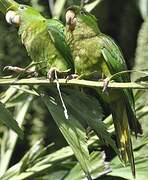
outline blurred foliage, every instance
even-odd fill
[[[146,19],[145,17],[145,20],[142,25],[140,30],[139,33],[137,41],[137,46],[135,58],[136,63],[135,64],[134,68],[137,69],[147,69],[148,67],[148,60],[147,62],[148,58],[148,15]],[[142,102],[145,107],[145,114],[146,112],[146,108],[148,108],[148,92],[146,91],[145,90],[143,98],[139,99],[138,103],[139,102]],[[148,116],[144,117],[143,118],[144,122],[143,127],[146,126],[148,126],[147,117]],[[144,132],[147,133],[148,133],[148,129],[146,128],[144,128]],[[133,78],[137,78],[139,77],[135,74],[133,74]]]
[[[148,14],[148,0],[137,0],[137,3],[140,9],[142,15],[144,19],[147,18]]]
[[[27,87],[14,86],[5,91],[4,87],[0,87],[1,91],[1,100],[13,114],[15,118],[21,121],[21,126],[23,127],[25,136],[23,141],[19,140],[15,133],[9,130],[0,123],[0,135],[1,153],[4,153],[3,159],[0,164],[3,165],[1,172],[2,173],[6,172],[2,179],[34,179],[36,180],[59,179],[83,179],[84,175],[70,148],[69,147],[65,147],[67,144],[49,113],[39,98],[20,89],[31,90]],[[147,58],[148,59],[148,16],[146,8],[148,3],[147,0],[101,0],[92,11],[98,19],[99,25],[102,31],[115,39],[122,49],[129,69],[133,68],[137,69],[148,68]],[[11,73],[3,70],[4,66],[11,65],[24,67],[30,63],[30,59],[17,34],[16,28],[6,24],[4,17],[0,13],[0,76],[9,74]],[[130,178],[129,171],[129,166],[127,169],[121,168],[117,158],[112,159],[110,165],[106,163],[102,154],[102,150],[104,147],[95,138],[89,144],[90,151],[95,150],[97,151],[91,154],[93,167],[92,174],[94,178],[105,179],[105,180],[112,179]],[[143,91],[137,91],[136,94],[137,99],[136,103],[137,115],[144,129],[145,139],[138,141],[144,143],[135,149],[135,153],[138,171],[140,175],[138,179],[147,180],[147,154],[148,132],[147,128],[148,124],[147,120],[148,104],[148,93]],[[30,4],[36,8],[47,17],[57,16],[64,22],[64,13],[66,8],[71,5],[74,4],[80,5],[80,1],[76,0],[55,0],[57,1],[51,0],[22,0],[21,3]],[[108,154],[114,158],[114,153],[110,147],[106,147]],[[111,121],[106,121],[108,126],[109,131],[113,132],[112,124]],[[114,171],[106,176],[100,178],[101,171],[103,175],[110,172],[110,170]],[[53,141],[56,145],[49,145],[49,147],[44,149],[45,146],[52,143]],[[133,74],[133,78],[135,79],[138,77]],[[62,3],[63,8],[57,3]],[[89,3],[94,2],[93,0],[90,0]],[[37,142],[41,138],[42,142]],[[53,5],[56,1],[56,6]],[[59,11],[58,7],[62,9]],[[2,147],[8,147],[5,149]],[[137,141],[134,144],[136,145]]]
[[[136,59],[135,57],[136,61],[136,62],[135,66],[140,67],[138,68],[144,69],[146,68],[146,64],[148,63],[146,63],[148,55],[148,32],[147,34],[148,30],[148,16],[143,23],[139,32],[139,34],[137,44]]]

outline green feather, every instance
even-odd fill
[[[53,22],[52,24],[50,19],[49,21],[48,19],[49,22],[48,31],[52,40],[52,41],[56,48],[66,61],[68,63],[69,67],[73,67],[73,64],[71,50],[69,46],[68,46],[65,40],[64,29],[64,27],[59,21],[55,20],[51,20],[53,21],[54,21],[54,23],[56,22],[56,24],[53,25]]]

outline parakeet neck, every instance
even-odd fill
[[[43,18],[40,14],[37,16],[31,16],[21,15],[20,18],[21,20],[19,29],[19,33],[21,36],[23,32],[24,34],[24,31],[28,32],[29,31],[34,30],[35,27],[39,25],[39,27],[40,27],[39,23],[40,24],[44,23],[45,19],[44,16]]]
[[[31,43],[35,41],[33,40],[40,34],[44,35],[43,32],[44,30],[45,32],[45,28],[46,28],[44,19],[39,19],[41,20],[31,21],[33,20],[29,21],[22,21],[19,28],[19,32],[18,32],[21,37],[22,42],[25,46],[27,50],[28,53],[30,53],[31,49],[35,48],[32,46],[36,46],[36,45],[34,42],[33,44]]]
[[[95,29],[91,27],[86,25],[86,23],[82,22],[77,22],[75,30],[73,32],[73,36],[76,41],[79,40],[81,40],[97,36],[98,35],[101,33],[99,29],[97,28],[95,28]]]

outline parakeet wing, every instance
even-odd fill
[[[101,49],[104,58],[107,64],[108,68],[109,68],[112,75],[122,71],[126,71],[127,69],[126,64],[120,49],[119,48],[111,38],[107,36],[103,35],[102,38],[103,44],[102,51]],[[125,73],[117,77],[119,78],[115,79],[120,82],[129,82],[130,80],[129,74]],[[134,106],[134,102],[133,93],[131,89],[128,89],[126,92],[126,94],[128,97],[130,101],[132,106]]]
[[[103,43],[102,48],[102,54],[110,71],[112,75],[119,72],[127,70],[125,61],[121,52],[119,48],[111,38],[107,36],[103,35],[102,38]],[[121,90],[121,96],[124,100],[126,104],[127,108],[128,116],[129,116],[131,120],[130,124],[131,122],[132,129],[134,129],[134,130],[137,135],[137,132],[141,133],[140,127],[138,122],[134,114],[135,109],[134,108],[134,99],[133,92],[131,89],[127,89],[125,90]],[[116,80],[120,82],[129,82],[130,80],[129,74],[125,73],[117,77]],[[136,129],[139,128],[139,130]]]
[[[102,53],[107,64],[110,70],[111,74],[113,74],[118,73],[118,72],[127,70],[126,64],[122,54],[121,51],[112,38],[109,37],[105,35],[102,35],[102,42],[103,44],[102,49]],[[121,74],[119,81],[125,81],[123,82],[130,81],[129,75],[127,73],[122,75]]]
[[[48,25],[48,31],[51,38],[55,46],[60,53],[71,68],[72,70],[73,68],[73,62],[70,48],[69,47],[66,42],[64,32],[64,27],[57,19],[57,23],[54,19],[54,23],[52,25],[51,21]]]

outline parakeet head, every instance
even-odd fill
[[[20,24],[22,23],[24,24],[28,22],[30,23],[35,21],[36,20],[40,19],[38,18],[43,18],[39,12],[35,9],[30,6],[19,4],[18,5],[17,7],[11,6],[8,10],[5,17],[6,17],[6,21],[10,24],[16,24],[18,26],[22,25]]]
[[[95,34],[98,34],[100,32],[98,27],[97,20],[91,13],[87,12],[84,8],[77,6],[72,6],[68,8],[66,12],[65,19],[66,17],[66,23],[69,31],[79,31],[79,33],[87,34],[87,31],[90,35],[90,31],[91,32]]]

